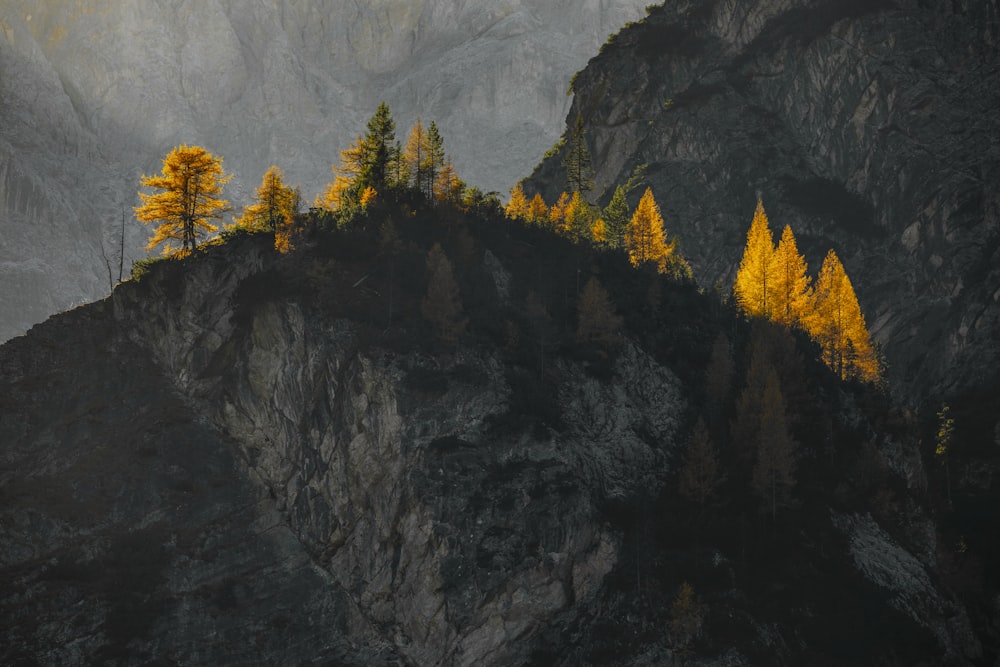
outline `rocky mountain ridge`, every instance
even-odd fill
[[[762,197],[776,236],[789,223],[814,272],[827,249],[833,246],[847,268],[874,336],[887,356],[890,375],[901,396],[918,403],[932,396],[991,390],[998,386],[1000,365],[1000,201],[995,184],[1000,163],[998,115],[992,112],[1000,100],[1000,14],[994,2],[834,2],[690,0],[670,3],[615,38],[575,79],[572,118],[579,112],[585,119],[599,190],[624,182],[637,164],[649,164],[648,179],[663,209],[670,234],[678,235],[701,283],[731,285],[758,195]],[[540,166],[530,183],[551,201],[565,185],[558,154]]]
[[[236,175],[225,195],[237,206],[244,205],[271,163],[282,167],[290,184],[300,183],[308,203],[332,177],[330,168],[383,99],[396,113],[401,141],[416,116],[437,121],[462,178],[485,189],[505,190],[534,163],[556,137],[570,101],[565,94],[568,77],[587,61],[607,35],[643,13],[644,0],[462,2],[382,0],[367,3],[190,1],[158,0],[139,4],[114,0],[90,2],[18,0],[0,5],[0,276],[0,341],[21,333],[53,312],[106,295],[110,284],[102,251],[114,260],[116,279],[121,217],[126,216],[126,262],[143,257],[148,230],[131,218],[141,173],[157,173],[164,155],[178,143],[200,144],[225,158],[225,167]]]
[[[312,232],[288,256],[276,253],[267,234],[237,237],[185,259],[158,262],[139,280],[123,284],[106,300],[59,315],[0,348],[0,490],[2,659],[11,662],[142,662],[154,657],[199,664],[326,661],[341,664],[660,664],[682,653],[668,629],[675,586],[693,580],[707,606],[706,631],[693,649],[712,664],[753,664],[763,659],[852,661],[925,656],[965,665],[984,651],[964,605],[944,582],[933,518],[919,504],[928,482],[910,436],[875,428],[861,398],[838,391],[820,365],[802,393],[829,403],[830,443],[803,441],[801,502],[768,534],[739,498],[698,511],[673,492],[691,410],[698,403],[704,340],[733,325],[693,288],[635,271],[619,256],[581,256],[572,246],[534,230],[460,218],[444,223],[439,210],[397,219],[402,244],[387,252],[374,232]],[[419,316],[423,261],[429,239],[440,239],[454,259],[471,330],[455,348],[433,342]],[[600,272],[626,319],[625,338],[615,352],[575,346],[560,332],[580,269]],[[869,513],[863,499],[882,485],[893,489],[899,508]],[[864,469],[872,487],[849,474],[863,437],[875,447]],[[532,284],[552,316],[520,311]],[[641,295],[658,294],[655,317]]]

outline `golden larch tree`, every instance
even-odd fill
[[[359,178],[363,168],[363,138],[358,135],[348,148],[340,152],[340,165],[333,167],[335,179],[316,200],[317,206],[332,211],[337,211],[350,202],[354,187]]]
[[[519,181],[511,191],[511,197],[505,209],[506,217],[515,220],[526,220],[528,213],[528,203],[521,183]]]
[[[775,251],[772,235],[762,201],[758,200],[752,222],[747,234],[747,241],[733,289],[737,303],[742,311],[749,316],[770,317],[772,312],[773,291],[776,274],[774,258]]]
[[[591,277],[586,284],[580,296],[578,308],[578,323],[576,337],[579,342],[611,345],[620,341],[620,334],[622,326],[622,319],[616,312],[609,295],[596,277]]]
[[[290,225],[297,211],[300,197],[295,187],[285,186],[282,172],[279,167],[272,165],[263,177],[261,186],[257,189],[252,203],[244,208],[240,217],[235,220],[236,226],[251,230],[264,230],[277,232],[280,227]]]
[[[549,223],[552,229],[561,232],[564,226],[566,217],[571,203],[570,195],[564,191],[552,206],[549,211]]]
[[[419,190],[425,190],[422,186],[427,181],[428,159],[429,150],[426,130],[419,116],[411,128],[404,150],[403,159],[407,166],[409,174],[413,179],[413,187]]]
[[[458,286],[454,278],[452,266],[440,244],[436,242],[429,252],[427,258],[428,285],[426,294],[421,304],[421,312],[424,317],[434,328],[435,332],[441,340],[453,344],[464,333],[467,322],[464,316]]]
[[[461,202],[465,187],[465,183],[459,178],[453,164],[450,160],[446,159],[441,165],[436,177],[434,188],[434,196],[436,201],[455,203]]]
[[[786,327],[801,326],[804,318],[810,308],[810,280],[807,274],[807,266],[804,258],[798,251],[796,242],[790,226],[786,225],[783,231],[773,257],[775,272],[772,294],[771,318],[776,322]]]
[[[200,146],[179,145],[168,153],[163,162],[162,173],[157,176],[142,176],[140,186],[162,190],[153,194],[138,192],[143,204],[134,209],[137,219],[146,223],[159,222],[147,246],[148,251],[166,242],[165,252],[172,252],[172,241],[179,241],[182,254],[194,250],[200,237],[217,231],[217,226],[210,221],[222,219],[222,214],[230,210],[227,201],[221,198],[223,187],[232,177],[223,172],[222,157],[216,157]]]
[[[527,211],[527,219],[531,224],[538,225],[543,225],[548,221],[549,209],[540,193],[536,193],[529,203]]]
[[[655,263],[659,272],[665,272],[669,251],[664,231],[664,222],[658,206],[653,196],[651,189],[647,187],[631,219],[625,235],[625,246],[628,251],[631,263],[637,267],[649,262]]]
[[[581,193],[577,191],[571,197],[563,221],[562,233],[575,242],[589,237],[590,228],[594,219],[594,214],[590,206],[583,198]]]
[[[814,285],[812,307],[805,319],[806,330],[821,347],[823,361],[843,379],[855,377],[867,382],[877,381],[879,377],[879,365],[861,310],[851,283],[836,253],[832,249],[827,253]]]

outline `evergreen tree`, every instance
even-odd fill
[[[506,217],[513,220],[525,220],[528,216],[528,205],[521,182],[518,182],[511,191],[510,199],[505,209]]]
[[[591,207],[583,198],[579,192],[574,192],[567,207],[563,224],[563,233],[574,242],[589,238],[590,229],[593,223],[594,217]]]
[[[654,263],[660,272],[664,272],[666,268],[666,261],[669,250],[666,243],[662,216],[653,196],[651,189],[647,188],[641,199],[629,224],[625,239],[625,245],[628,251],[630,260],[634,266],[638,267],[648,262]]]
[[[770,505],[772,520],[775,520],[777,507],[786,503],[790,496],[790,491],[795,483],[795,444],[788,429],[784,402],[777,373],[772,369],[768,372],[762,397],[759,419],[759,428],[756,440],[756,459],[753,471],[752,485],[756,493]]]
[[[773,239],[762,201],[758,200],[757,206],[747,236],[747,242],[734,285],[734,293],[738,306],[747,316],[770,317],[772,312],[773,290],[777,278],[774,257],[774,248]]]
[[[425,319],[430,322],[439,338],[448,343],[455,343],[464,332],[467,322],[464,316],[458,286],[454,278],[451,264],[439,243],[435,243],[428,254],[427,261],[428,285],[427,292],[421,304],[421,312]]]
[[[429,126],[427,132],[427,164],[426,175],[427,181],[424,190],[425,194],[429,199],[433,199],[434,195],[433,189],[438,177],[439,172],[445,163],[445,154],[443,144],[443,139],[434,121],[432,121]]]
[[[810,282],[804,257],[799,254],[794,236],[790,227],[786,224],[774,255],[775,278],[771,292],[773,296],[771,316],[774,321],[786,327],[801,326],[804,318],[810,309]]]
[[[879,366],[862,313],[851,283],[836,253],[831,249],[827,254],[815,282],[811,309],[804,319],[807,332],[821,346],[823,361],[843,379],[855,377],[867,382],[878,381]]]
[[[385,193],[390,183],[391,165],[395,158],[395,125],[388,105],[382,101],[368,123],[366,133],[361,143],[361,170],[355,186],[355,193],[358,197],[365,187],[370,186],[380,193]]]
[[[593,177],[591,165],[591,158],[587,147],[584,124],[582,115],[578,113],[573,129],[569,136],[563,163],[567,177],[567,186],[570,192],[585,194],[593,189]]]
[[[147,245],[148,251],[165,242],[167,252],[173,251],[170,242],[177,241],[181,244],[180,252],[185,253],[196,248],[199,237],[215,232],[218,228],[210,221],[222,218],[222,214],[229,210],[227,201],[221,198],[222,188],[232,178],[223,171],[222,160],[199,146],[179,145],[168,153],[164,160],[161,174],[157,176],[142,176],[140,186],[162,190],[154,194],[138,193],[143,203],[134,209],[136,217],[143,222],[160,222]]]
[[[627,202],[627,194],[624,186],[619,185],[615,189],[611,199],[603,212],[607,233],[607,244],[613,248],[619,248],[623,246],[626,233],[630,219],[630,214]]]
[[[699,417],[692,432],[679,473],[679,491],[682,496],[702,506],[714,492],[721,481],[718,468],[718,457],[710,435],[703,419]]]
[[[611,345],[619,342],[622,323],[622,318],[616,314],[609,295],[596,277],[591,277],[584,287],[579,300],[578,311],[578,323],[576,337],[579,342]]]

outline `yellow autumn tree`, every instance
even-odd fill
[[[747,234],[747,242],[733,288],[735,298],[741,310],[748,316],[771,317],[774,285],[777,278],[774,257],[775,251],[772,235],[762,201],[758,200],[752,222]]]
[[[570,206],[571,200],[570,196],[564,191],[552,206],[549,211],[549,224],[553,230],[560,231],[564,228],[565,219]]]
[[[519,181],[511,191],[511,197],[505,209],[506,217],[515,220],[526,220],[528,213],[528,203],[521,183]]]
[[[421,186],[427,181],[427,171],[429,166],[428,157],[429,150],[426,130],[419,116],[411,128],[403,154],[403,161],[407,166],[407,171],[414,181],[413,187],[419,190],[426,190]]]
[[[807,274],[807,266],[803,256],[799,254],[796,242],[790,226],[786,225],[773,257],[775,272],[772,294],[771,318],[776,322],[787,327],[800,326],[810,307],[810,280]]]
[[[836,253],[831,249],[827,254],[814,284],[812,306],[804,321],[808,333],[821,347],[823,361],[843,379],[855,377],[867,382],[877,381],[879,377],[879,365],[861,310],[851,283]]]
[[[364,150],[362,137],[358,135],[347,149],[343,150],[340,155],[340,165],[333,168],[335,178],[333,182],[329,184],[321,196],[317,197],[316,206],[332,211],[338,211],[350,201],[353,187],[362,172]]]
[[[625,235],[625,246],[628,251],[630,262],[637,267],[652,261],[657,267],[658,271],[662,272],[666,271],[667,257],[669,251],[663,227],[664,222],[658,206],[653,196],[651,188],[647,188],[640,201],[631,219]]]
[[[251,230],[264,230],[277,232],[280,227],[291,224],[298,207],[300,197],[296,189],[284,184],[282,170],[273,164],[263,176],[261,186],[257,189],[252,203],[244,208],[240,217],[235,220],[236,226]]]
[[[578,190],[571,197],[563,220],[562,233],[575,242],[589,237],[590,229],[595,216],[592,208],[583,198]]]
[[[434,196],[436,201],[456,203],[461,202],[465,184],[458,176],[453,164],[451,161],[446,159],[441,165],[436,177],[434,187]]]
[[[542,194],[536,193],[529,203],[527,211],[527,219],[531,224],[538,225],[543,225],[547,221],[549,213],[549,209],[541,195]]]
[[[223,187],[232,178],[223,171],[221,157],[216,157],[200,146],[179,145],[168,153],[164,160],[161,174],[157,176],[142,176],[140,186],[162,190],[152,194],[138,192],[143,204],[134,209],[136,218],[146,223],[159,222],[147,246],[148,251],[163,243],[167,253],[174,251],[173,242],[180,242],[180,252],[186,253],[196,248],[199,237],[215,232],[219,228],[210,221],[221,219],[223,213],[229,211],[228,201],[221,199]]]

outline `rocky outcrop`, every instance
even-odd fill
[[[599,189],[623,182],[637,164],[649,164],[648,180],[664,212],[669,233],[677,235],[702,284],[732,283],[757,195],[762,196],[776,235],[790,223],[814,272],[828,248],[833,247],[848,269],[872,332],[888,357],[890,377],[909,399],[994,385],[1000,363],[995,338],[1000,326],[1000,223],[995,183],[1000,162],[993,139],[1000,131],[996,109],[1000,96],[998,11],[994,2],[807,2],[691,0],[671,3],[613,39],[577,78],[571,119],[579,112],[585,118]],[[532,181],[550,200],[564,187],[559,155],[537,170]]]
[[[460,175],[473,185],[505,191],[557,139],[570,99],[564,94],[570,75],[582,66],[608,34],[641,15],[645,0],[471,2],[382,0],[368,3],[279,2],[271,3],[154,1],[137,4],[115,0],[95,2],[18,0],[0,5],[0,221],[0,341],[16,335],[53,312],[102,296],[110,289],[102,243],[117,280],[121,216],[126,215],[125,269],[140,256],[149,231],[132,219],[140,175],[158,172],[164,154],[179,143],[199,143],[225,159],[225,167],[236,176],[225,193],[237,208],[246,202],[270,164],[282,166],[290,183],[300,183],[308,203],[331,177],[330,168],[383,99],[393,108],[401,141],[416,116],[437,120]]]

